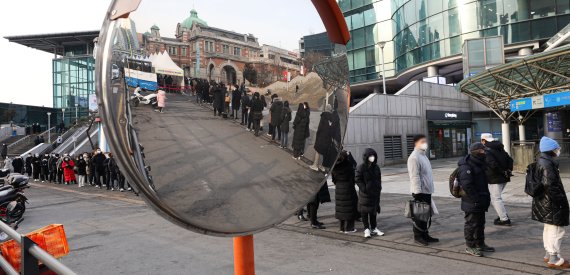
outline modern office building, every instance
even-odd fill
[[[539,51],[544,42],[570,23],[570,2],[566,0],[408,0],[339,0],[338,2],[345,16],[352,38],[347,47],[349,60],[351,87],[354,95],[363,96],[382,89],[382,66],[380,42],[386,42],[383,50],[387,87],[388,93],[395,93],[411,81],[436,76],[444,77],[447,83],[456,83],[462,80],[462,45],[465,40],[482,37],[503,36],[505,57],[507,61]]]
[[[63,111],[57,113],[57,121],[61,121],[65,117],[65,123],[69,124],[75,121],[76,115],[80,118],[88,115],[88,101],[89,95],[95,93],[94,77],[95,61],[93,56],[94,40],[99,35],[99,31],[85,31],[83,32],[61,33],[17,36],[5,37],[9,41],[54,54],[52,62],[53,90],[53,108]]]
[[[39,124],[42,131],[47,130],[48,123],[52,127],[56,127],[58,122],[57,118],[61,116],[61,110],[59,109],[39,106],[32,106],[0,102],[0,124],[4,125],[9,124],[14,124],[23,127],[27,127],[33,124]],[[47,122],[49,118],[50,123]]]
[[[314,34],[303,36],[299,41],[299,51],[302,58],[303,58],[308,54],[319,54],[323,56],[328,57],[333,55],[335,46],[330,40],[326,31],[321,33]]]

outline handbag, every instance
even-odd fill
[[[410,218],[415,221],[428,222],[431,218],[431,205],[427,203],[414,200],[409,200],[405,205],[405,217]]]

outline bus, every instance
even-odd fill
[[[146,61],[134,59],[127,59],[127,63],[124,68],[125,78],[128,86],[133,87],[139,87],[146,90],[155,91],[158,89],[157,74],[152,72],[152,64],[150,61]]]

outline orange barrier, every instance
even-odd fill
[[[234,275],[255,275],[254,252],[254,248],[253,235],[247,235],[249,236],[233,237],[234,249]]]
[[[63,224],[52,224],[29,233],[25,235],[36,243],[41,248],[56,258],[61,258],[69,253],[69,248],[64,229]],[[15,270],[19,272],[21,267],[21,251],[20,244],[13,240],[11,240],[0,244],[0,250],[3,256],[12,266]]]

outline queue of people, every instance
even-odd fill
[[[112,153],[103,153],[99,148],[91,152],[85,152],[76,156],[71,156],[67,153],[61,154],[46,154],[42,156],[29,154],[24,158],[17,156],[10,160],[10,164],[9,169],[15,173],[26,174],[36,182],[61,184],[70,185],[76,185],[81,188],[83,187],[92,186],[99,188],[105,188],[111,191],[132,191],[131,187],[120,170],[114,158]]]

